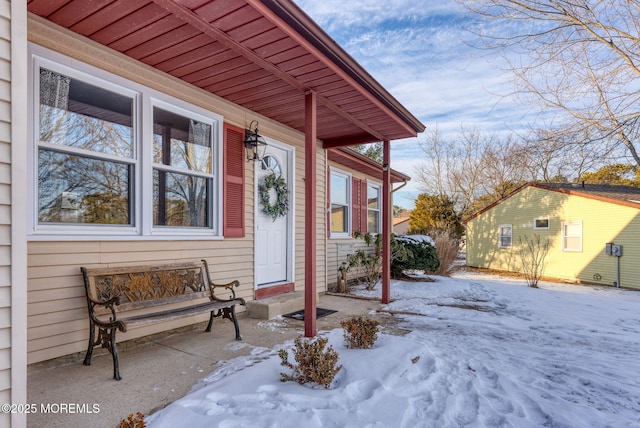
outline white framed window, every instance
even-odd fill
[[[534,229],[549,229],[550,222],[549,221],[549,217],[541,217],[539,218],[534,218]]]
[[[499,248],[508,248],[512,247],[512,224],[503,224],[499,226]]]
[[[379,184],[371,183],[367,183],[367,231],[370,233],[381,233],[381,203],[382,205],[381,196],[381,187]]]
[[[208,229],[213,227],[213,185],[215,178],[213,164],[214,157],[213,136],[214,125],[211,120],[163,101],[152,100],[153,130],[153,228],[195,228]]]
[[[346,173],[332,168],[330,174],[330,236],[342,238],[350,237],[351,211],[351,175]]]
[[[582,252],[582,222],[563,222],[561,228],[562,232],[561,236],[562,242],[562,250],[569,252]]]
[[[30,113],[32,128],[30,134],[30,178],[33,197],[30,201],[31,225],[29,232],[31,239],[116,239],[145,236],[221,237],[221,129],[222,117],[203,109],[34,45],[30,45],[30,96],[33,101]]]

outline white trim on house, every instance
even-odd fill
[[[383,221],[382,216],[382,184],[377,182],[367,180],[367,232],[373,234],[382,233],[382,225]],[[373,209],[369,207],[368,198],[369,187],[377,189],[378,195],[378,209]],[[369,216],[370,212],[377,212],[378,216],[378,220],[377,222],[378,226],[377,230],[370,230],[369,223]]]
[[[582,252],[583,232],[582,225],[582,221],[569,221],[561,223],[561,245],[562,251],[569,252]],[[577,234],[569,236],[567,233],[567,227],[575,226],[575,231],[579,231],[579,235]],[[577,245],[569,245],[568,239],[577,240]]]
[[[329,223],[330,239],[338,239],[351,238],[352,219],[353,214],[352,185],[352,175],[347,172],[331,166],[329,168]],[[346,230],[341,232],[334,232],[332,223],[333,217],[331,214],[333,203],[334,186],[332,184],[332,175],[335,175],[346,180],[346,205],[338,204],[347,208],[345,222]]]
[[[500,224],[498,227],[498,242],[499,248],[511,248],[513,244],[512,239],[513,241],[513,229],[512,224]],[[509,238],[508,245],[506,242],[506,238]],[[507,236],[506,232],[507,227],[509,232]]]
[[[12,403],[27,403],[27,280],[27,239],[26,202],[24,195],[28,194],[27,189],[27,145],[15,143],[27,141],[28,113],[28,100],[24,95],[28,91],[27,66],[27,13],[25,3],[18,1],[4,2],[3,16],[11,27],[11,66],[10,70],[11,102],[11,122],[10,126],[11,152],[11,256],[10,264],[11,280],[11,299],[10,303],[11,317],[11,364],[10,368],[11,384],[10,394]],[[26,426],[26,413],[14,413],[10,415],[12,427]]]
[[[289,210],[287,214],[287,227],[288,231],[287,254],[287,263],[286,280],[278,283],[261,286],[258,284],[257,271],[257,257],[254,257],[254,290],[268,287],[284,283],[295,283],[295,235],[296,237],[295,222],[296,190],[295,184],[296,180],[296,165],[295,160],[296,154],[295,147],[265,136],[264,138],[267,143],[267,150],[266,154],[268,155],[268,147],[272,146],[287,152],[287,172],[286,181],[289,194]],[[258,238],[257,223],[256,219],[260,209],[259,192],[255,190],[254,195],[254,252],[257,247],[256,242]],[[257,180],[258,175],[256,171],[259,167],[259,162],[255,162],[254,169],[253,188],[257,189]]]

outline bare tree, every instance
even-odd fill
[[[518,157],[527,161],[521,165],[529,170],[529,175],[537,180],[545,182],[568,182],[575,181],[586,172],[597,169],[606,164],[617,159],[609,144],[604,144],[595,145],[587,129],[587,135],[573,133],[568,129],[560,127],[551,127],[547,129],[536,129],[531,131],[520,148],[522,152]]]
[[[478,130],[466,131],[463,127],[455,140],[445,140],[437,129],[432,132],[426,134],[426,140],[421,143],[421,147],[426,156],[425,162],[417,166],[415,171],[416,179],[425,193],[432,195],[445,196],[452,200],[458,212],[465,213],[471,205],[472,201],[485,192],[485,188],[482,184],[483,157],[490,143],[488,139],[483,137]]]
[[[490,203],[512,191],[515,187],[523,182],[535,179],[530,169],[522,167],[529,162],[524,156],[530,156],[513,136],[501,137],[485,134],[476,129],[468,130],[462,128],[454,139],[444,139],[437,130],[426,134],[426,140],[420,144],[426,156],[425,161],[416,167],[415,178],[421,185],[421,190],[430,195],[445,196],[453,202],[457,212],[463,216],[479,208],[475,201],[482,200],[483,204]]]
[[[519,242],[520,246],[519,253],[522,266],[522,272],[529,287],[537,288],[539,281],[543,275],[545,267],[545,259],[551,246],[549,238],[543,240],[539,234],[534,234],[531,240],[524,234],[524,240],[520,237]]]
[[[481,34],[482,47],[502,49],[517,80],[519,93],[533,96],[547,110],[554,109],[565,113],[566,126],[554,129],[565,134],[551,140],[566,141],[566,135],[581,135],[588,146],[605,147],[604,152],[611,154],[621,150],[635,166],[640,166],[640,157],[638,143],[640,135],[640,93],[638,86],[640,74],[640,5],[637,1],[627,0],[468,0],[460,2],[482,16],[497,20],[494,25],[481,27],[489,30]],[[514,55],[518,48],[521,55]]]

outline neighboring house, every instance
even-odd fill
[[[380,164],[353,150],[347,148],[327,150],[328,156],[327,229],[326,261],[327,273],[327,285],[330,287],[336,283],[341,263],[346,261],[348,255],[353,253],[360,248],[366,248],[364,241],[353,237],[354,232],[378,234],[382,232],[382,169]],[[405,183],[409,181],[410,177],[400,172],[390,169],[391,183]],[[351,271],[350,279],[355,274]]]
[[[0,336],[0,402],[25,404],[27,364],[85,350],[88,331],[86,304],[79,266],[93,267],[161,263],[207,259],[215,281],[240,280],[239,296],[249,300],[294,290],[305,291],[306,304],[315,305],[315,293],[327,289],[327,173],[330,162],[327,149],[382,140],[388,165],[390,141],[414,137],[425,127],[291,1],[285,0],[120,0],[88,2],[84,0],[1,2],[2,65],[0,140]],[[271,170],[285,177],[290,210],[275,221],[263,213],[256,188]],[[245,161],[246,130],[257,132],[268,142],[262,162]],[[203,320],[206,316],[134,329],[118,337],[125,340]],[[24,426],[26,415],[2,413],[0,426]],[[382,194],[391,190],[389,169],[379,174]],[[315,327],[315,314],[308,326],[305,318],[305,334]]]
[[[522,268],[520,252],[521,243],[540,235],[542,242],[549,241],[550,247],[544,266],[544,276],[576,282],[609,285],[640,289],[640,188],[626,186],[530,183],[523,186],[507,196],[466,219],[466,247],[467,265],[513,272],[521,272]],[[622,257],[608,254],[607,244],[622,247]]]
[[[409,227],[409,223],[410,217],[405,217],[407,218],[394,218],[393,221],[393,233],[397,235],[405,235],[408,233]]]

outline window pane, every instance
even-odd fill
[[[39,153],[38,186],[38,222],[104,224],[131,224],[129,191],[133,167],[125,164],[89,158],[41,149]]]
[[[581,233],[581,225],[579,224],[565,224],[565,236],[574,237],[580,237]]]
[[[344,233],[348,232],[347,226],[348,214],[348,207],[339,205],[331,204],[331,232]],[[333,192],[333,186],[332,189]]]
[[[564,248],[566,249],[573,250],[580,250],[580,238],[578,237],[566,237],[565,240],[565,244]]]
[[[372,233],[377,233],[381,230],[379,228],[380,226],[379,219],[380,213],[379,211],[375,211],[369,210],[368,213],[368,228],[367,230]]]
[[[511,236],[503,236],[499,239],[501,239],[501,241],[500,245],[503,247],[510,247],[511,245]]]
[[[581,223],[568,223],[563,225],[563,244],[565,250],[572,250],[581,251],[581,239],[582,227]]]
[[[212,126],[154,106],[153,112],[154,128],[154,162],[159,164],[168,165],[190,171],[196,171],[206,173],[212,173]]]
[[[511,247],[512,243],[512,229],[511,225],[500,225],[499,228],[499,235],[500,247]]]
[[[543,219],[535,219],[535,228],[549,228],[549,219],[545,218]]]
[[[132,158],[134,154],[133,127],[133,99],[129,97],[41,68],[40,75],[39,137],[41,141],[94,151],[100,153]]]
[[[272,156],[266,155],[262,160],[260,164],[261,170],[265,171],[269,170],[278,175],[282,175],[282,169],[280,164],[276,158]]]
[[[347,177],[331,174],[331,181],[330,186],[331,200],[332,204],[349,205],[348,196],[348,179]]]
[[[154,186],[153,190],[154,200],[154,225],[184,227],[210,227],[210,197],[209,192],[211,179],[157,170],[154,170]]]
[[[379,188],[377,187],[372,186],[368,186],[367,191],[368,204],[368,208],[373,209],[378,209],[379,207]]]

